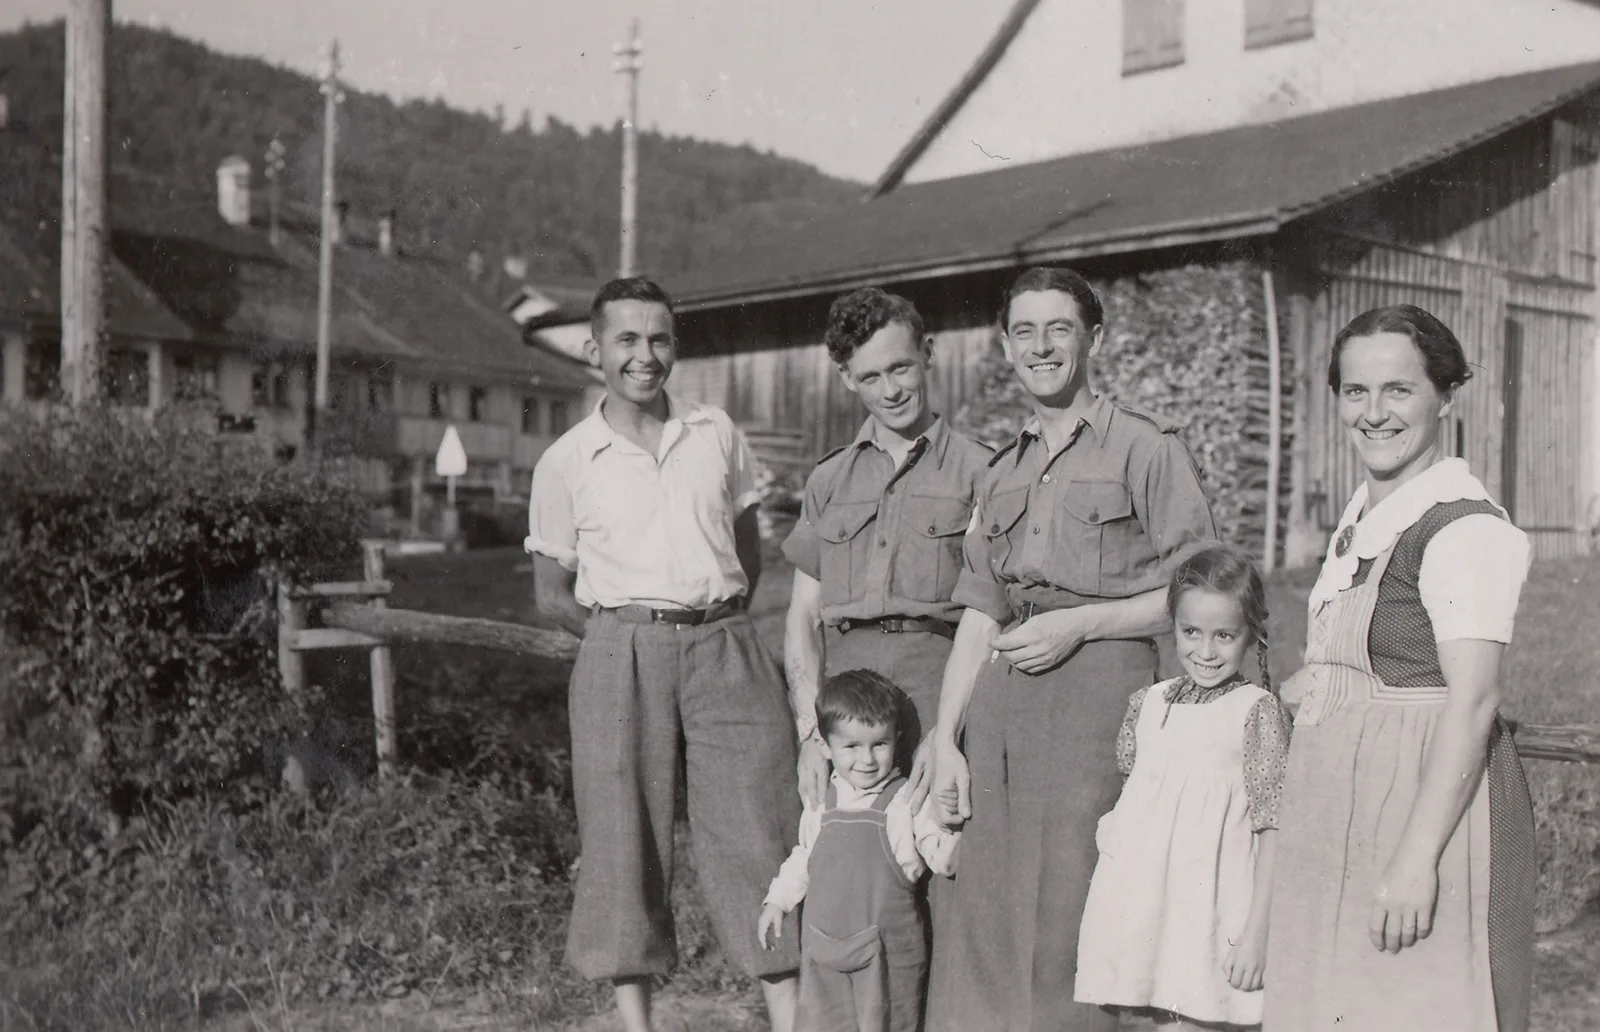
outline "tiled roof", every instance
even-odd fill
[[[314,227],[297,211],[288,212],[280,245],[272,246],[262,226],[234,227],[220,217],[209,194],[178,194],[164,184],[114,174],[110,194],[112,237],[106,287],[109,328],[116,335],[174,340],[204,340],[262,350],[307,351],[316,343],[318,249]],[[459,269],[422,255],[382,256],[370,241],[355,239],[335,251],[334,353],[377,359],[398,359],[435,368],[494,373],[531,384],[578,390],[592,383],[586,368],[554,350],[525,342],[520,328],[500,309],[497,298],[479,289]],[[23,143],[7,140],[0,150],[0,251],[0,319],[59,320],[59,162]]]
[[[1291,220],[1466,150],[1600,87],[1600,62],[1504,78],[1207,134],[1073,156],[985,173],[905,186],[859,205],[830,210],[790,235],[756,241],[724,263],[682,276],[667,285],[687,310],[848,288],[872,282],[928,278],[960,272],[1273,232]]]

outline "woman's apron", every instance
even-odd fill
[[[1498,719],[1491,734],[1487,770],[1440,860],[1438,897],[1431,936],[1395,954],[1380,951],[1369,941],[1368,922],[1377,885],[1401,838],[1422,778],[1427,751],[1444,710],[1447,686],[1397,687],[1383,683],[1371,665],[1368,637],[1377,609],[1379,587],[1394,550],[1376,556],[1363,582],[1339,593],[1310,617],[1305,667],[1284,686],[1288,698],[1302,692],[1289,756],[1276,857],[1264,1023],[1273,1032],[1323,1032],[1338,1028],[1377,1032],[1438,1028],[1461,1032],[1519,1032],[1527,1027],[1532,923],[1532,821],[1525,780],[1510,737]]]

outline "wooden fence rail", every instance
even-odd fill
[[[365,581],[279,587],[279,670],[286,687],[304,686],[303,652],[325,648],[361,647],[370,649],[375,732],[380,776],[391,774],[395,758],[392,642],[427,642],[497,649],[566,665],[575,661],[580,640],[567,632],[485,619],[450,616],[387,607],[385,600],[392,586],[384,577],[382,542],[363,542]],[[1600,764],[1600,725],[1542,725],[1511,721],[1513,740],[1522,758]],[[321,627],[308,627],[314,605],[320,616]]]

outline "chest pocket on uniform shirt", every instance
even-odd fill
[[[1059,570],[1060,586],[1082,594],[1097,595],[1121,595],[1128,578],[1128,556],[1134,537],[1142,533],[1133,513],[1131,495],[1122,482],[1073,481],[1063,485],[1061,513],[1053,540],[1052,567]]]
[[[990,568],[996,579],[1001,577],[1012,554],[1021,548],[1020,535],[1026,530],[1021,521],[1028,508],[1029,490],[1027,485],[994,494],[983,504],[977,529],[987,538]]]
[[[962,565],[962,548],[963,536],[971,521],[971,501],[967,498],[912,495],[907,499],[901,524],[911,531],[905,535],[896,559],[896,589],[916,601],[939,602],[948,600],[953,593]]]
[[[878,515],[878,501],[863,502],[831,502],[818,520],[817,532],[821,542],[821,568],[824,604],[837,604],[849,601],[863,592],[870,535],[868,527]]]

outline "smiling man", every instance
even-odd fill
[[[965,540],[965,566],[951,600],[965,608],[946,668],[933,742],[933,786],[950,819],[966,821],[959,872],[941,906],[931,969],[928,1029],[955,1032],[1112,1031],[1118,1019],[1103,1009],[1073,1002],[1078,929],[1096,855],[1096,824],[1121,791],[1114,747],[1130,693],[1156,680],[1155,635],[1165,629],[1164,590],[1171,567],[1193,546],[1215,538],[1215,527],[1192,460],[1173,427],[1113,404],[1090,389],[1090,364],[1104,337],[1102,306],[1089,283],[1071,270],[1036,267],[1014,281],[999,312],[1005,353],[1031,402],[1033,415],[1016,439],[995,454],[978,488],[973,525]]]
[[[583,638],[569,690],[572,765],[582,853],[567,946],[568,960],[586,977],[612,980],[620,1014],[629,1032],[650,1029],[650,978],[670,972],[676,961],[671,905],[674,829],[680,769],[684,772],[698,878],[725,955],[746,973],[761,978],[774,1030],[787,1032],[793,1020],[798,952],[792,936],[769,951],[759,947],[749,915],[758,912],[770,878],[791,849],[800,805],[793,788],[796,747],[781,675],[745,612],[761,568],[753,461],[746,439],[721,410],[672,398],[664,389],[677,355],[670,298],[648,279],[632,278],[608,282],[593,300],[587,358],[604,373],[607,394],[593,413],[554,443],[539,460],[532,479],[527,549],[533,553],[539,612]]]
[[[915,710],[902,719],[901,771],[911,774],[909,753],[933,725],[942,673],[962,607],[950,600],[961,571],[961,538],[970,520],[975,485],[992,454],[988,448],[952,429],[929,405],[927,382],[932,349],[920,315],[908,299],[867,287],[837,299],[831,308],[824,342],[847,389],[858,397],[869,414],[853,442],[825,456],[807,480],[801,518],[784,544],[784,554],[796,567],[785,637],[785,666],[801,744],[799,766],[801,794],[815,806],[823,801],[829,766],[816,726],[814,700],[824,676],[855,669],[872,669],[906,691]]]

